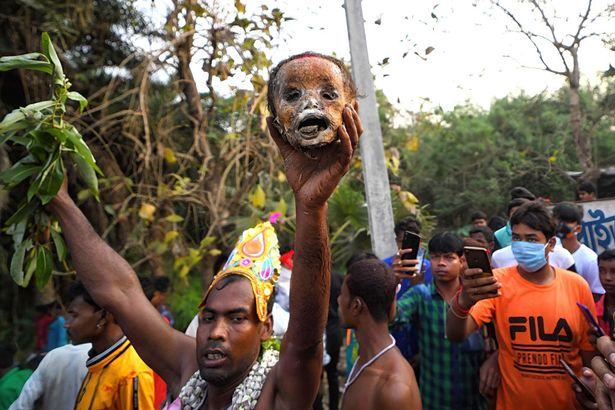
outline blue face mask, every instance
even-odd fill
[[[519,241],[513,241],[511,244],[513,254],[519,266],[524,270],[528,272],[535,272],[542,268],[547,262],[545,255],[545,249],[548,244],[534,243]]]

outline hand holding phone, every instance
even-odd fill
[[[483,275],[480,277],[493,276],[493,272],[491,266],[488,254],[486,249],[478,247],[466,246],[464,248],[464,253],[467,264],[469,268],[478,268],[483,271]]]
[[[568,363],[562,358],[560,358],[560,362],[563,367],[568,374],[581,389],[582,392],[585,397],[592,402],[596,402],[595,396],[593,392],[574,372]]]
[[[417,259],[418,252],[420,247],[421,237],[414,233],[409,231],[405,231],[402,242],[402,250],[411,249],[411,252],[405,253],[401,255],[401,260],[412,259]]]
[[[601,337],[606,335],[605,334],[587,306],[577,301],[577,305],[580,309],[582,313],[589,325],[595,328],[597,333],[597,337]]]

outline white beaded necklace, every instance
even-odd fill
[[[396,342],[393,336],[389,335],[392,341],[392,343],[384,348],[368,361],[362,365],[356,374],[354,373],[357,363],[359,362],[360,356],[356,360],[352,368],[347,381],[344,386],[344,394],[350,385],[355,382],[362,372],[366,368],[387,352],[387,351],[391,349],[395,346]]]
[[[227,408],[234,410],[252,410],[256,405],[266,378],[269,372],[279,360],[279,352],[274,349],[265,349],[261,357],[252,367],[248,375],[235,390],[232,399],[232,404]],[[181,410],[195,410],[200,408],[203,404],[207,396],[207,384],[201,377],[199,371],[196,371],[180,392]]]

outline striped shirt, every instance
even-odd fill
[[[434,280],[429,284],[422,284],[412,287],[397,303],[397,316],[393,328],[411,323],[418,329],[420,366],[419,385],[424,410],[469,409],[474,410],[486,409],[486,403],[479,391],[479,370],[485,356],[483,337],[480,330],[472,334],[462,343],[449,342],[446,337],[446,321],[448,305],[438,292]]]

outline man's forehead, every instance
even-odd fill
[[[486,242],[486,238],[483,232],[475,232],[470,234],[470,237],[476,240]]]
[[[520,224],[516,224],[511,227],[512,231],[513,234],[522,235],[528,236],[533,235],[540,237],[544,237],[544,234],[539,230],[533,228],[523,223],[518,223]]]
[[[453,252],[430,252],[430,256],[433,257],[443,257],[441,256],[448,257],[452,257],[459,256],[457,253]]]
[[[255,297],[249,280],[240,276],[233,276],[230,282],[223,279],[220,283],[213,287],[206,300],[204,309],[209,310],[224,311],[241,309],[252,310],[255,308]]]

